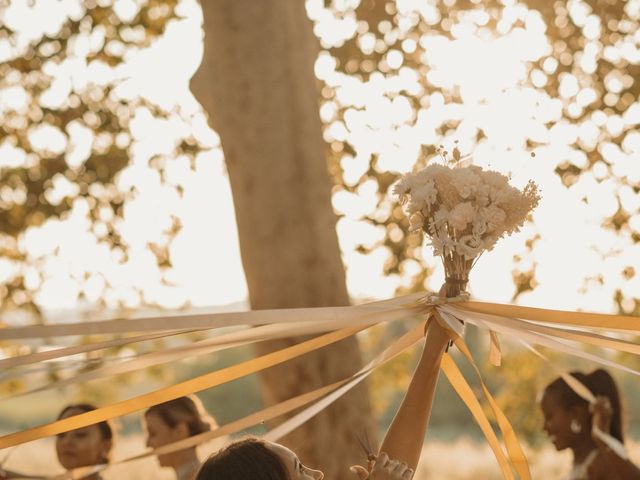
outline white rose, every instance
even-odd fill
[[[475,236],[471,235],[465,235],[457,242],[455,248],[456,252],[462,255],[468,260],[472,259],[476,257],[482,252],[483,248],[482,244],[479,238]]]
[[[480,214],[481,218],[486,222],[487,227],[486,232],[500,232],[504,229],[506,218],[506,214],[504,210],[494,205],[489,205],[491,206],[481,209]]]
[[[481,218],[477,218],[473,220],[472,231],[473,235],[477,236],[481,236],[485,233],[487,232],[487,222]]]
[[[477,189],[481,184],[481,178],[470,168],[458,168],[452,170],[451,183],[457,190],[459,194],[462,198],[466,199],[474,195]]]
[[[423,185],[416,189],[412,190],[411,196],[422,201],[425,205],[430,206],[434,204],[437,198],[437,192],[435,184],[431,179]]]
[[[468,224],[473,221],[476,213],[472,203],[467,202],[456,205],[450,213],[448,221],[449,225],[459,231],[464,231]]]

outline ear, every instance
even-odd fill
[[[588,406],[580,405],[575,405],[569,408],[570,418],[578,420],[583,426],[583,431],[587,429],[590,425],[591,415],[589,411]]]
[[[190,433],[189,428],[186,422],[178,422],[174,428],[174,433],[176,438],[179,439],[183,439],[187,438],[191,436]]]

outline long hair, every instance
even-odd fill
[[[189,436],[194,436],[209,431],[213,427],[217,426],[215,421],[205,410],[198,398],[194,396],[184,396],[150,407],[145,413],[145,415],[153,414],[158,416],[165,424],[172,428],[183,421],[186,424],[189,432]]]
[[[255,438],[248,438],[233,443],[213,454],[205,461],[196,475],[195,480],[289,480],[288,471],[279,456],[267,447],[263,441]]]
[[[593,395],[607,397],[613,410],[610,434],[621,442],[624,442],[623,436],[622,419],[622,408],[620,396],[616,383],[610,374],[606,371],[602,369],[598,369],[588,374],[576,371],[569,373],[592,392]],[[583,406],[588,409],[589,405],[587,401],[574,392],[560,376],[548,385],[543,392],[553,394],[558,400],[564,408],[568,409],[576,405]]]

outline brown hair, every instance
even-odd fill
[[[233,443],[213,454],[203,463],[194,480],[289,480],[288,472],[280,457],[266,446],[264,442],[255,438],[248,438]]]
[[[164,423],[173,428],[178,424],[184,422],[187,426],[190,436],[194,436],[209,431],[213,427],[217,426],[215,421],[205,410],[198,398],[194,396],[184,396],[150,407],[145,413],[145,415],[153,414],[161,418]]]
[[[622,407],[619,392],[615,382],[611,375],[606,370],[598,369],[588,374],[577,371],[569,373],[586,387],[590,390],[593,395],[607,397],[613,410],[611,426],[611,435],[623,443],[622,412]],[[549,393],[553,394],[563,407],[568,409],[574,406],[583,406],[588,409],[589,405],[587,401],[574,392],[560,376],[548,385],[544,391],[545,394]],[[590,430],[591,425],[587,426]]]
[[[86,413],[98,409],[95,405],[87,403],[77,403],[68,405],[62,409],[57,418],[58,421],[63,418],[68,411],[72,410],[77,410],[81,413]],[[106,420],[93,424],[98,427],[102,437],[105,440],[113,440],[115,428],[111,422]],[[106,463],[108,463],[110,459],[110,452],[108,452],[105,459]]]

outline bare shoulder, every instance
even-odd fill
[[[611,466],[607,460],[606,456],[601,453],[598,453],[588,468],[588,480],[624,480],[618,478],[612,470]]]

